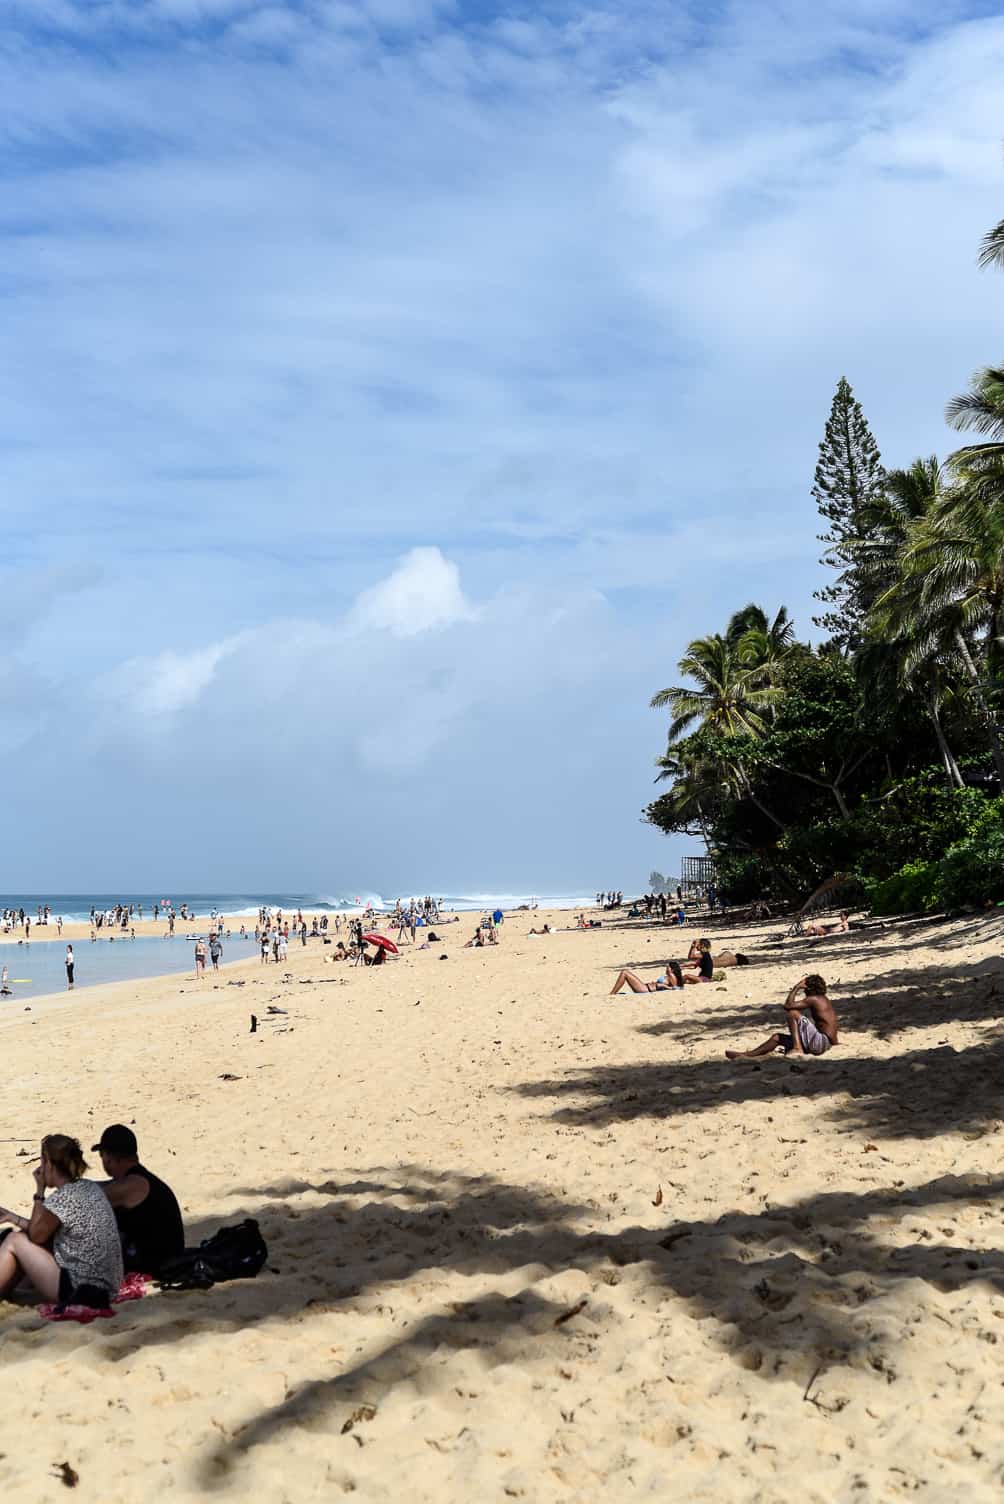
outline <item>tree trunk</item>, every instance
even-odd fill
[[[957,647],[973,688],[974,695],[985,720],[991,751],[1001,790],[1004,794],[1004,746],[985,695],[978,670],[963,633],[956,627],[954,635]]]
[[[750,780],[744,769],[737,766],[739,782],[743,795],[749,799],[779,830],[783,831],[787,828],[784,823],[773,814],[770,809],[765,806],[753,792]]]
[[[925,697],[926,707],[934,729],[939,749],[950,785],[956,788],[964,788],[964,781],[953,753],[945,736],[941,723],[936,700],[933,693]]]
[[[784,869],[774,855],[764,848],[757,853],[772,871],[789,898],[796,900],[800,897],[800,891]]]
[[[846,818],[850,818],[850,812],[842,793],[838,785],[834,784],[830,786],[842,817]]]

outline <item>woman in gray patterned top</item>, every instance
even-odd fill
[[[0,1207],[0,1222],[12,1223],[15,1229],[0,1244],[0,1299],[7,1296],[24,1276],[47,1300],[106,1309],[124,1277],[121,1246],[112,1206],[98,1183],[81,1178],[87,1168],[79,1141],[66,1135],[54,1134],[42,1139],[40,1164],[34,1169],[35,1191],[31,1215],[27,1219]]]

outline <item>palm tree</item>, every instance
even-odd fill
[[[894,469],[886,473],[882,489],[872,495],[861,517],[861,533],[853,545],[858,595],[867,616],[881,595],[897,578],[901,553],[906,543],[911,525],[929,514],[944,492],[944,474],[936,455],[916,459],[907,469]]]
[[[987,442],[965,446],[950,457],[953,466],[974,467],[993,467],[1004,465],[1004,367],[986,367],[975,373],[970,392],[953,397],[946,407],[946,419],[950,425],[961,431],[972,431],[987,436]]]
[[[876,706],[896,706],[904,689],[920,696],[931,722],[949,785],[958,788],[964,787],[964,780],[942,725],[941,712],[946,702],[952,698],[952,684],[958,680],[957,660],[940,645],[926,639],[922,647],[910,633],[909,621],[896,632],[890,629],[890,617],[874,610],[869,619],[869,632],[855,656],[855,669],[867,701]]]
[[[1004,219],[987,234],[982,241],[978,264],[982,267],[990,267],[995,266],[1004,269]]]
[[[739,662],[753,671],[751,682],[759,687],[777,686],[783,664],[798,649],[794,639],[794,625],[785,606],[781,606],[772,622],[761,606],[751,603],[732,616],[726,629],[726,640],[733,645]]]
[[[756,671],[741,662],[736,644],[719,634],[691,641],[678,666],[680,673],[695,681],[696,687],[676,686],[659,691],[651,700],[652,708],[670,707],[673,715],[668,737],[671,747],[696,721],[728,737],[760,734],[764,728],[764,714],[779,694],[776,687],[758,682]]]
[[[770,622],[767,612],[758,604],[751,602],[731,616],[727,626],[725,636],[730,643],[737,644],[746,633],[753,630],[772,635],[780,645],[786,645],[793,639],[794,629],[786,607],[782,606],[777,613],[773,622]]]
[[[652,708],[670,707],[673,716],[668,735],[668,752],[662,762],[665,777],[676,776],[672,761],[682,751],[678,745],[683,734],[697,722],[727,739],[759,736],[765,729],[765,715],[781,691],[759,679],[756,670],[740,663],[736,644],[719,634],[691,641],[677,668],[696,683],[696,688],[677,686],[661,690],[651,699]],[[784,830],[784,823],[757,798],[741,758],[719,758],[712,761],[704,756],[701,768],[706,788],[709,779],[750,799],[777,828]],[[687,783],[681,791],[681,798],[693,785]]]
[[[997,651],[1004,617],[1004,511],[976,473],[970,484],[942,494],[930,513],[911,524],[899,560],[897,576],[878,600],[873,615],[873,631],[903,644],[904,652],[902,669],[904,682],[911,682],[933,663],[960,665],[984,724],[1001,787],[1004,792],[1004,745],[988,695],[986,679],[977,660],[989,667]]]

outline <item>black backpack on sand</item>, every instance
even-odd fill
[[[268,1251],[256,1220],[247,1219],[240,1224],[222,1228],[196,1248],[187,1248],[163,1265],[158,1275],[158,1282],[163,1289],[185,1290],[190,1289],[207,1289],[216,1283],[241,1278],[255,1277],[267,1259]]]

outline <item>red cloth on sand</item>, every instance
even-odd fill
[[[96,1319],[113,1317],[116,1313],[113,1309],[100,1309],[74,1304],[63,1306],[53,1303],[44,1303],[38,1307],[38,1312],[43,1319],[55,1321],[73,1321],[83,1324],[88,1324]],[[142,1273],[134,1272],[125,1276],[117,1293],[113,1298],[113,1305],[142,1298],[146,1294],[153,1277]]]

